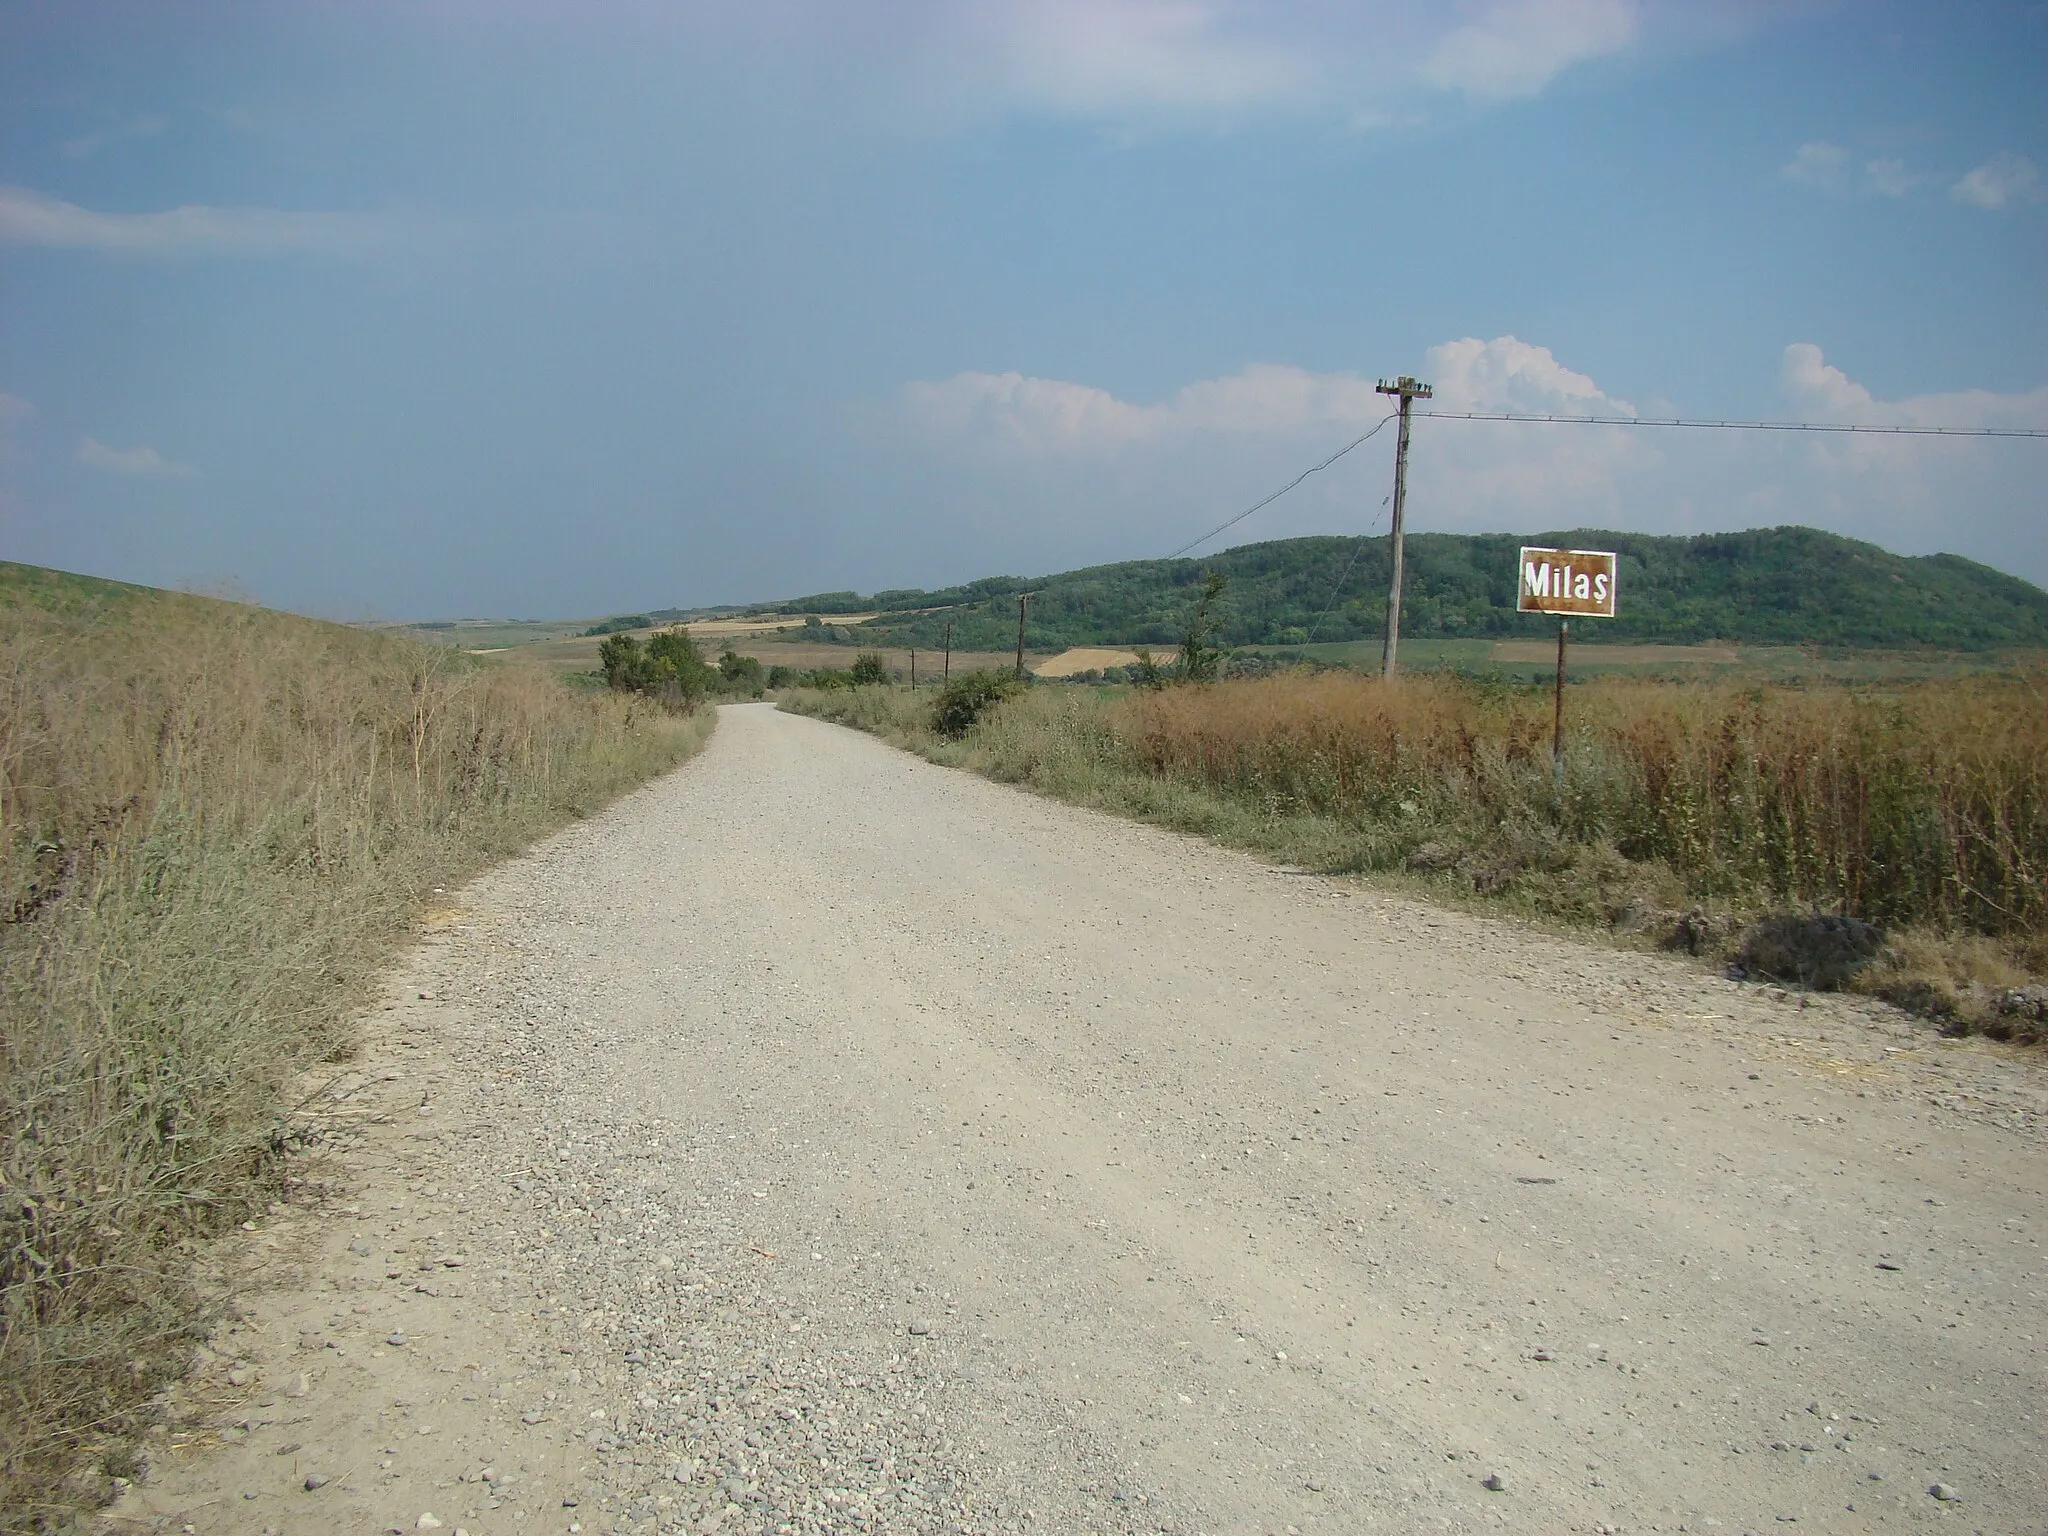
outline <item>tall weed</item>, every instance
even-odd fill
[[[1322,869],[1411,872],[1568,921],[1672,927],[1682,908],[1699,908],[1683,933],[1723,937],[1770,910],[1822,908],[1880,924],[1896,937],[1862,985],[1959,1023],[1970,1022],[1969,994],[2019,985],[2048,967],[2048,673],[1869,689],[1794,689],[1606,680],[1570,689],[1562,771],[1552,762],[1550,696],[1437,675],[1394,682],[1335,672],[1291,674],[1156,691],[1040,686],[994,710],[957,745],[936,741],[900,706],[869,698],[857,718],[829,696],[798,696],[787,705],[875,729],[928,755],[1067,799],[1164,823]]]
[[[310,1063],[348,1049],[348,1010],[433,886],[448,882],[679,761],[708,737],[712,716],[678,717],[618,696],[578,695],[534,671],[473,665],[449,651],[222,602],[136,593],[45,603],[13,590],[0,608],[0,1509],[26,1524],[81,1443],[126,1429],[154,1389],[181,1371],[198,1320],[180,1249],[274,1197],[293,1078]]]

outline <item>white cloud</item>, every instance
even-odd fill
[[[1895,158],[1874,158],[1865,163],[1865,182],[1870,190],[1880,195],[1896,198],[1902,197],[1924,178],[1911,172],[1903,160]]]
[[[2015,202],[2032,202],[2041,200],[2045,192],[2036,166],[2024,156],[2009,152],[2001,152],[1986,163],[1970,171],[1951,186],[1950,193],[1956,201],[1986,209],[1998,209]]]
[[[1603,392],[1591,378],[1562,366],[1547,348],[1526,343],[1511,335],[1484,342],[1468,337],[1432,348],[1428,355],[1428,369],[1439,408],[1561,413],[1584,415],[1636,415],[1634,407]]]
[[[967,12],[962,26],[971,45],[987,50],[1017,95],[1065,110],[1088,113],[1138,105],[1173,108],[1213,108],[1298,100],[1319,91],[1321,72],[1309,52],[1282,39],[1257,35],[1253,29],[1233,26],[1224,6],[1184,0],[1046,0],[1032,5],[986,5]]]
[[[1534,96],[1578,63],[1651,49],[1687,52],[1726,46],[1814,0],[1451,0],[1430,6],[1397,0],[864,0],[772,0],[754,7],[702,0],[610,7],[559,0],[428,0],[412,9],[423,25],[576,27],[621,25],[701,46],[767,50],[816,63],[809,77],[830,94],[850,85],[849,99],[878,98],[911,121],[1017,111],[1135,122],[1229,122],[1259,111],[1310,113],[1356,127],[1404,120],[1446,91],[1482,104]]]
[[[912,383],[904,393],[911,419],[931,435],[1006,452],[1040,456],[1084,454],[1197,433],[1285,436],[1321,427],[1358,428],[1386,414],[1388,401],[1374,393],[1373,381],[1346,374],[1317,374],[1294,366],[1254,364],[1234,375],[1188,384],[1165,402],[1133,404],[1091,385],[1019,375],[966,372],[944,381]]]
[[[2048,520],[2041,517],[2040,479],[2048,442],[1745,432],[1418,418],[1411,455],[1411,513],[1416,529],[1522,531],[1594,526],[1671,533],[1803,522],[1917,554],[1944,548],[2029,574],[2048,570]],[[1229,515],[1387,415],[1390,404],[1369,378],[1268,363],[1187,385],[1154,402],[1131,401],[1087,383],[982,372],[907,387],[899,404],[916,427],[931,470],[950,460],[960,506],[982,506],[990,528],[1030,526],[1072,563],[1160,553]],[[1634,417],[1637,407],[1539,345],[1508,336],[1450,340],[1429,350],[1418,373],[1436,389],[1428,410]],[[1803,341],[1784,349],[1777,381],[1785,403],[1758,416],[1864,425],[2048,428],[2048,385],[2015,394],[1975,389],[1881,397]],[[1234,531],[1237,541],[1371,527],[1386,488],[1391,431]]]
[[[1858,174],[1850,150],[1830,142],[1817,140],[1803,143],[1790,161],[1781,168],[1780,174],[1789,181],[1835,193],[1857,192],[1896,199],[1903,198],[1929,178],[1912,170],[1902,158],[1878,156],[1864,160]]]
[[[1792,160],[1781,168],[1781,175],[1790,180],[1808,185],[1834,187],[1841,184],[1849,158],[1848,150],[1824,141],[1810,141],[1801,145]]]
[[[951,40],[971,55],[982,54],[1012,96],[1060,111],[1087,114],[1144,109],[1205,110],[1271,106],[1314,108],[1349,103],[1351,120],[1377,121],[1385,109],[1357,111],[1356,94],[1387,95],[1414,81],[1486,101],[1533,96],[1574,63],[1623,51],[1638,38],[1636,0],[1495,0],[1470,21],[1449,27],[1394,4],[1280,9],[1214,0],[996,0],[967,10]]]
[[[115,449],[89,436],[83,438],[76,452],[77,462],[88,467],[130,477],[190,478],[198,472],[193,467],[166,458],[153,448],[142,446],[126,449]]]
[[[220,208],[194,204],[151,213],[104,213],[21,188],[0,187],[0,244],[88,250],[143,256],[233,256],[266,257],[302,252],[363,255],[387,242],[396,231],[383,215]]]
[[[1803,409],[1828,420],[1849,424],[1963,428],[2048,429],[2048,385],[2018,395],[1982,390],[1969,390],[1911,396],[1885,402],[1825,360],[1822,349],[1811,343],[1793,343],[1784,350],[1781,379],[1788,396]]]
[[[61,153],[68,159],[84,159],[116,144],[160,136],[169,128],[169,119],[156,115],[146,115],[119,122],[97,131],[68,140],[61,145]]]
[[[1743,462],[1753,486],[1772,495],[1791,520],[1818,524],[1910,553],[1950,550],[2041,580],[2048,571],[2048,521],[2041,516],[2042,442],[1852,434],[1788,434],[1777,444],[1754,444]],[[1858,425],[2048,430],[2048,384],[2019,394],[1973,389],[1882,398],[1835,366],[1810,342],[1786,347],[1780,381],[1793,417]]]
[[[1092,385],[1006,373],[963,372],[945,381],[912,383],[904,392],[905,407],[915,424],[936,437],[1000,450],[1046,456],[1088,453],[1193,434],[1288,437],[1328,430],[1361,429],[1389,413],[1393,403],[1376,391],[1376,381],[1349,373],[1317,373],[1291,365],[1253,364],[1232,375],[1191,383],[1157,404],[1132,403]],[[1605,393],[1589,377],[1566,368],[1545,348],[1506,336],[1487,341],[1467,337],[1430,349],[1425,370],[1435,389],[1434,405],[1445,410],[1507,410],[1572,414],[1636,414],[1632,406]]]
[[[1621,52],[1637,39],[1638,10],[1631,0],[1499,0],[1471,22],[1454,29],[1438,41],[1421,67],[1424,78],[1440,88],[1459,90],[1477,99],[1495,100],[1534,96],[1572,64]]]

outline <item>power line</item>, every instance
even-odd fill
[[[1369,430],[1320,462],[1303,471],[1283,486],[1203,535],[1185,545],[1166,558],[1178,558],[1230,528],[1285,494],[1311,475],[1328,467],[1371,438],[1400,413],[1394,412],[1383,418]]]
[[[1308,632],[1308,643],[1313,643],[1321,627],[1335,607],[1339,596],[1359,556],[1376,535],[1378,524],[1378,514],[1376,514],[1372,525],[1355,540],[1351,555],[1331,589],[1329,599]],[[1391,494],[1382,500],[1380,511],[1384,513],[1391,498]]]
[[[1413,416],[1460,420],[1780,432],[1800,432],[1895,436],[2027,439],[2048,439],[2048,429],[1941,427],[1802,422],[1785,422],[1569,415],[1429,409],[1412,411]],[[1231,528],[1364,444],[1401,413],[1391,412],[1365,432],[1285,484],[1181,548],[1165,558],[1179,558]],[[1337,599],[1366,544],[1375,536],[1379,521],[1376,515],[1372,528],[1359,537],[1322,610],[1310,631],[1310,643],[1336,606]]]
[[[1541,415],[1527,413],[1426,410],[1413,414],[1444,419],[1548,423],[1593,424],[1640,427],[1692,428],[1760,431],[1842,433],[1896,436],[1931,436],[1993,438],[2048,438],[2048,429],[1955,428],[1795,422],[1731,421],[1698,419]]]

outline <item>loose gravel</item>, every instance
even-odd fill
[[[2043,1079],[2037,1062],[1980,1042],[1946,1042],[1885,1009],[1734,984],[1670,959],[1602,949],[1253,861],[943,770],[831,726],[742,706],[693,765],[458,893],[376,1014],[364,1057],[322,1088],[308,1198],[221,1252],[219,1282],[239,1299],[175,1407],[152,1471],[111,1513],[176,1531],[1151,1532],[1765,1529],[1790,1519],[1834,1529],[2032,1529],[2043,1515]]]

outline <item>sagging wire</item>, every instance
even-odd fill
[[[1369,542],[1377,536],[1379,518],[1376,514],[1374,522],[1365,533],[1357,538],[1351,555],[1332,588],[1324,609],[1308,632],[1308,644],[1313,644],[1322,624],[1334,610],[1339,596],[1359,556]],[[1390,494],[1381,501],[1380,513],[1384,514],[1391,499]]]
[[[1311,475],[1325,469],[1370,439],[1399,414],[1395,412],[1384,417],[1370,429],[1320,462],[1303,471],[1286,484],[1203,535],[1182,546],[1165,558],[1176,559],[1214,538],[1290,491]]]
[[[1883,425],[1590,416],[1429,409],[1414,411],[1414,416],[1444,419],[1560,424],[1591,424],[1624,426],[1786,432],[1840,433],[1897,436],[1929,436],[1995,438],[2048,438],[2048,429],[1901,426]]]

